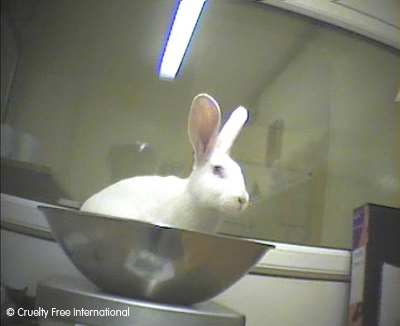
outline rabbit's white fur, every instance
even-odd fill
[[[216,232],[224,217],[241,212],[247,207],[249,199],[241,169],[229,156],[230,148],[247,119],[247,110],[242,107],[237,108],[232,114],[219,134],[220,118],[220,109],[213,98],[205,94],[200,94],[194,98],[189,115],[188,129],[189,135],[194,151],[194,163],[192,172],[186,180],[173,176],[164,177],[156,176],[140,176],[122,180],[106,188],[89,198],[82,206],[80,210],[101,214],[146,221],[159,225],[163,225],[211,233]]]

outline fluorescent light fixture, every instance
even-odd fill
[[[192,36],[198,20],[200,16],[206,0],[178,0],[179,2],[174,13],[174,18],[169,31],[169,36],[165,46],[163,49],[161,63],[159,67],[159,76],[164,79],[174,79],[178,72]]]

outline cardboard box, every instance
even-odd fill
[[[400,325],[400,209],[387,207],[371,204],[366,204],[354,210],[353,215],[353,232],[350,298],[348,321],[348,326],[371,326],[378,325],[391,326]]]

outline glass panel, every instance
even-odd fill
[[[171,0],[146,1],[6,1],[2,13],[2,134],[6,135],[2,148],[2,169],[7,164],[37,171],[54,179],[64,198],[80,202],[119,179],[145,174],[173,174],[184,177],[190,173],[192,151],[187,138],[186,121],[191,100],[198,93],[207,92],[218,100],[225,115],[233,108],[242,105],[248,107],[251,117],[233,148],[233,155],[243,168],[251,198],[251,206],[243,217],[225,221],[222,231],[230,234],[298,244],[346,248],[350,246],[352,209],[366,202],[399,207],[399,129],[400,111],[395,99],[400,83],[398,51],[343,30],[297,15],[248,1],[208,1],[177,79],[172,82],[158,79],[156,67],[175,3]],[[9,151],[3,150],[7,139],[15,139]],[[21,188],[26,188],[24,179],[20,180]],[[40,187],[37,183],[31,194]]]

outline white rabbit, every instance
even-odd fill
[[[215,100],[207,94],[200,94],[193,99],[188,121],[188,130],[189,138],[194,150],[194,163],[192,171],[187,179],[183,179],[173,176],[140,176],[122,180],[104,189],[87,200],[80,209],[84,211],[150,222],[159,225],[169,226],[209,233],[216,233],[224,218],[244,211],[248,205],[249,196],[246,190],[244,178],[240,166],[229,156],[231,147],[237,136],[248,118],[248,113],[245,108],[239,107],[233,112],[219,134],[221,115],[219,107]]]

